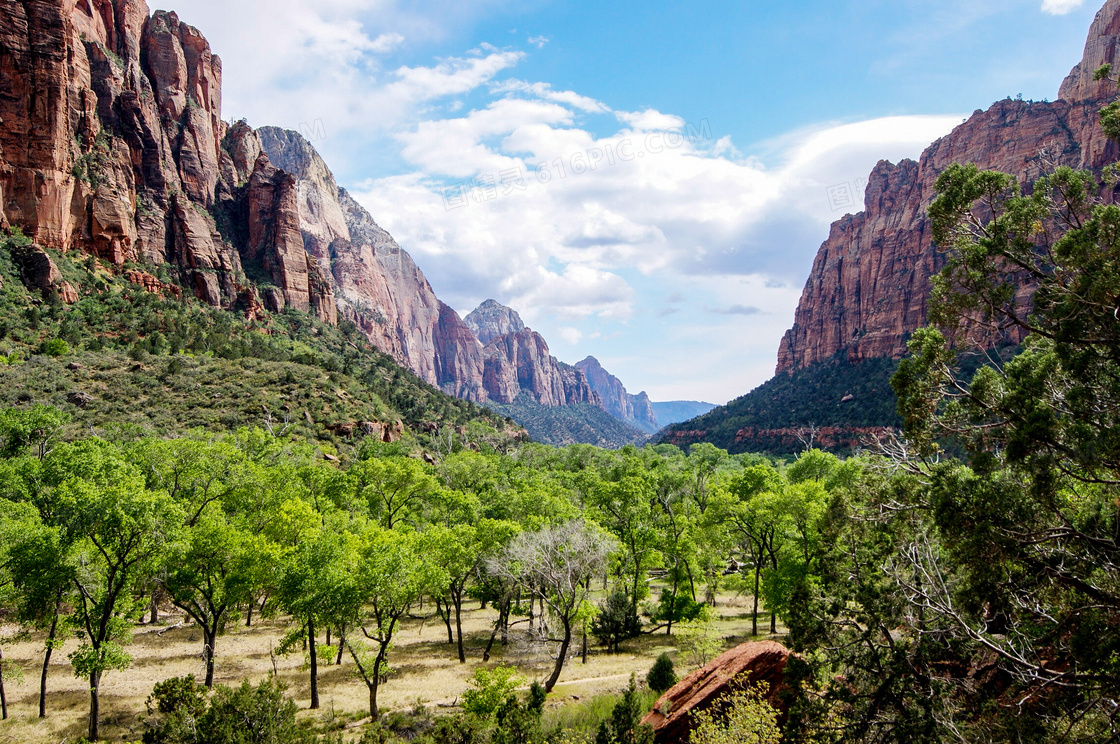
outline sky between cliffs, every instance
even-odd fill
[[[654,400],[702,399],[721,404],[768,379],[815,253],[833,220],[861,208],[866,177],[877,160],[913,157],[975,110],[1006,96],[1049,99],[1080,55],[1096,0],[845,0],[701,4],[652,0],[314,0],[176,0],[180,18],[200,28],[224,62],[224,117],[302,130],[338,177],[414,257],[441,298],[464,315],[488,297],[509,305],[549,341],[553,354],[572,363],[592,353],[633,392],[646,389]]]

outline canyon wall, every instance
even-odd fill
[[[1116,97],[1116,84],[1092,79],[1094,71],[1105,63],[1115,63],[1120,36],[1120,0],[1109,0],[1098,14],[1088,36],[1084,57],[1061,86],[1059,100],[1054,102],[1000,101],[985,111],[978,111],[950,134],[929,146],[918,161],[880,162],[869,177],[864,211],[836,221],[817,255],[796,312],[794,325],[781,341],[776,371],[785,372],[838,357],[851,361],[904,355],[909,334],[926,323],[931,279],[944,265],[944,257],[932,243],[927,209],[935,197],[935,179],[950,163],[970,163],[1012,174],[1027,184],[1059,165],[1097,170],[1120,157],[1120,148],[1105,138],[1098,124],[1098,110]]]

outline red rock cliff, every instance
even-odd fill
[[[926,211],[934,198],[935,179],[951,162],[971,163],[1015,175],[1022,182],[1030,182],[1054,165],[1098,169],[1120,156],[1120,149],[1104,137],[1098,125],[1097,111],[1115,96],[1115,86],[1092,80],[1092,72],[1104,63],[1116,63],[1120,41],[1120,0],[1109,0],[1098,14],[1089,34],[1084,57],[1061,86],[1060,100],[1050,103],[1004,100],[977,114],[925,150],[918,162],[879,163],[869,179],[863,212],[836,221],[817,255],[796,312],[794,324],[780,343],[777,372],[789,371],[840,355],[851,361],[904,355],[908,334],[926,323],[931,278],[943,265],[943,257],[932,244]]]
[[[302,241],[306,252],[332,280],[341,315],[357,324],[374,345],[449,394],[477,402],[511,403],[523,393],[541,405],[556,406],[598,401],[582,372],[553,358],[543,337],[525,327],[517,313],[490,299],[463,319],[438,299],[426,278],[406,251],[336,182],[328,166],[310,143],[298,133],[273,127],[259,129],[262,146],[272,161],[295,176]]]
[[[0,225],[19,227],[37,243],[50,248],[89,252],[117,265],[130,261],[175,264],[185,285],[206,302],[230,308],[237,300],[244,277],[243,261],[261,261],[277,283],[283,304],[314,311],[325,321],[334,322],[334,302],[329,285],[292,254],[291,225],[299,225],[294,200],[283,192],[290,187],[249,150],[261,150],[247,126],[233,133],[221,119],[221,63],[199,31],[163,10],[152,16],[143,0],[8,0],[0,13],[0,186]],[[267,224],[252,225],[257,239],[246,257],[250,192],[245,183],[259,170],[260,180],[275,180]],[[233,234],[222,234],[215,215],[233,216]]]

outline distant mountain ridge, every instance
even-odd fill
[[[667,402],[652,402],[651,406],[657,421],[663,427],[682,422],[704,414],[716,408],[716,404],[697,401],[671,401]]]

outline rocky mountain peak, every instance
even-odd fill
[[[1115,84],[1108,81],[1093,81],[1093,73],[1104,64],[1116,64],[1120,58],[1120,0],[1108,0],[1097,14],[1089,31],[1082,60],[1076,65],[1060,87],[1059,99],[1074,103],[1086,101],[1108,99],[1114,97],[1116,92]]]
[[[516,311],[499,303],[491,298],[481,304],[464,318],[464,322],[468,325],[482,344],[487,345],[495,339],[513,333],[519,333],[527,328]]]

